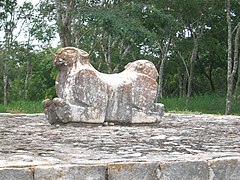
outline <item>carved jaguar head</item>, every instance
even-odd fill
[[[156,69],[154,64],[151,62],[147,60],[139,60],[132,62],[128,63],[125,67],[126,70],[131,71],[135,71],[135,72],[147,75],[153,79],[155,80],[158,76],[158,73]]]
[[[84,64],[88,63],[88,53],[82,50],[72,47],[64,47],[66,48],[61,48],[55,53],[54,58],[54,64],[57,68],[62,69],[66,67],[72,68],[71,67],[77,62],[81,62],[79,63]]]

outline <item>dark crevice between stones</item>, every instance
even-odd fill
[[[109,173],[108,164],[106,168],[106,172],[105,179],[108,180],[109,180]]]
[[[29,167],[29,169],[32,173],[32,180],[35,180],[35,167]]]

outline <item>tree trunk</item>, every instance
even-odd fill
[[[240,82],[240,55],[239,53],[238,62],[238,76],[235,88],[235,94],[234,92],[235,96],[235,99],[236,101],[240,98],[238,97],[240,93],[239,94]]]
[[[107,66],[107,70],[109,74],[112,73],[111,62],[111,45],[112,47],[111,42],[111,37],[109,34],[107,37],[107,43],[106,43],[107,45],[105,46],[103,41],[104,39],[103,34],[100,42],[100,44],[101,48],[103,56],[104,56],[104,61],[105,61]]]
[[[72,25],[73,12],[73,8],[74,8],[76,4],[75,0],[66,1],[66,4],[63,5],[61,1],[57,0],[55,0],[57,16],[56,17],[56,22],[58,27],[58,31],[62,47],[71,46],[72,46],[72,37],[71,39],[72,33],[72,29],[71,25]]]
[[[189,77],[189,71],[186,63],[183,56],[182,55],[178,50],[177,53],[182,61],[185,68],[185,74],[182,74],[182,76],[179,69],[179,76],[180,74],[179,81],[179,93],[180,97],[185,96],[186,96],[186,86],[187,82],[186,82]]]
[[[193,39],[194,37],[194,45],[191,56],[190,63],[190,70],[188,78],[187,96],[186,97],[186,110],[189,110],[189,103],[192,91],[192,86],[193,76],[195,64],[197,57],[199,43],[199,39],[198,35],[196,38],[194,35]]]
[[[184,86],[183,88],[183,83],[184,79],[180,71],[181,70],[177,70],[179,71],[178,76],[178,85],[179,93],[179,97],[182,97],[183,95],[184,89],[183,91]]]
[[[215,93],[215,87],[212,76],[212,68],[213,70],[212,65],[210,65],[210,67],[207,74],[207,71],[206,73],[204,69],[204,72],[203,72],[206,77],[209,81],[209,82],[211,89],[212,93]]]
[[[158,90],[157,91],[156,101],[157,101],[161,98],[163,97],[163,75],[165,62],[167,59],[167,53],[168,53],[171,42],[171,37],[166,40],[166,44],[163,44],[162,47],[163,45],[162,49],[161,46],[160,42],[159,45],[161,52],[161,57],[162,59],[160,65],[158,74],[159,74]]]
[[[4,88],[3,93],[3,97],[4,95],[3,100],[4,106],[6,106],[8,102],[7,94],[8,88],[7,89],[8,85],[8,72],[6,58],[4,61],[3,79],[4,86],[3,90]]]
[[[163,97],[163,73],[165,61],[167,57],[164,56],[162,59],[159,70],[159,76],[158,89],[157,98],[158,100]]]
[[[111,37],[109,34],[108,36],[107,51],[107,61],[108,69],[108,73],[112,73],[111,62]]]
[[[24,81],[25,85],[24,84],[25,88],[24,86],[25,92],[25,97],[23,98],[28,99],[28,94],[29,88],[28,90],[29,86],[29,80],[31,76],[32,72],[32,67],[31,62],[28,62],[27,65],[27,70],[25,78],[25,83]]]
[[[6,47],[4,59],[3,81],[4,85],[4,105],[5,107],[8,103],[8,90],[9,74],[9,66],[10,62],[9,62],[12,58],[11,47],[12,49],[13,39],[13,29],[15,29],[11,26],[12,27],[8,30],[5,29],[6,39]],[[12,19],[12,14],[11,17]]]
[[[179,97],[185,97],[186,95],[186,84],[188,83],[186,83],[188,75],[187,77],[186,74],[182,74],[179,70],[178,76],[178,80],[179,86],[178,84],[179,93]]]
[[[233,51],[232,44],[232,35],[233,37],[232,30],[231,11],[231,4],[230,0],[227,0],[227,15],[226,15],[228,27],[228,53],[227,60],[228,64],[227,71],[227,91],[226,100],[226,104],[225,115],[230,114],[231,108],[232,97],[233,91],[233,83],[234,77],[236,73],[238,64],[238,55],[239,41],[240,27],[240,23],[238,23],[237,27],[236,25],[237,31],[235,35],[235,43],[234,52],[234,56],[232,59],[232,49]]]
[[[232,72],[231,74],[232,68],[232,28],[231,24],[230,7],[230,0],[227,0],[227,15],[228,33],[228,53],[227,60],[228,64],[227,71],[227,90],[226,101],[226,105],[225,114],[229,114],[230,112],[231,107],[232,87],[232,77],[231,79]]]

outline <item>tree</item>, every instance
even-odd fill
[[[54,11],[57,15],[55,20],[62,46],[73,46],[83,48],[88,51],[92,59],[94,60],[98,58],[98,70],[105,65],[108,73],[116,72],[123,67],[122,61],[127,63],[132,59],[126,60],[126,55],[131,53],[132,48],[138,49],[136,53],[132,51],[132,54],[140,54],[140,43],[149,37],[150,32],[144,25],[142,20],[144,16],[142,12],[145,6],[145,4],[126,1],[73,1],[75,0],[65,1],[56,0],[53,2]],[[47,3],[43,1],[42,5]]]
[[[3,39],[0,44],[0,53],[1,57],[0,61],[1,67],[3,67],[0,71],[0,75],[3,80],[1,84],[0,88],[3,93],[2,100],[5,106],[9,101],[13,100],[22,99],[29,99],[29,92],[31,92],[30,85],[29,86],[33,72],[33,66],[39,65],[34,62],[36,58],[33,44],[33,36],[38,37],[42,37],[37,31],[37,23],[32,3],[25,2],[19,6],[16,1],[12,0],[10,1],[0,1],[0,30],[3,35],[0,38],[4,38]],[[46,41],[52,38],[49,33]],[[25,40],[24,38],[19,39],[19,35],[24,36]],[[44,38],[38,38],[41,40]]]
[[[233,30],[232,27],[232,16],[236,15],[235,12],[232,12],[231,7],[231,0],[227,0],[227,6],[226,15],[228,30],[228,48],[227,52],[228,52],[227,60],[228,64],[227,73],[227,88],[226,103],[226,107],[225,114],[229,114],[231,110],[231,106],[233,90],[233,85],[235,74],[236,74],[239,61],[239,47],[240,27],[240,23],[239,21]],[[235,32],[234,47],[233,49],[233,40],[234,34]]]
[[[72,40],[72,25],[74,13],[74,10],[76,6],[76,1],[74,0],[69,0],[65,1],[55,0],[56,14],[57,18],[56,19],[56,23],[58,27],[58,31],[60,38],[62,47],[71,46],[73,45]]]
[[[4,105],[7,105],[8,101],[8,93],[9,73],[9,68],[10,64],[13,59],[13,56],[12,47],[14,43],[14,36],[13,31],[16,27],[16,17],[15,12],[16,14],[16,8],[17,4],[15,0],[12,0],[8,1],[1,1],[0,11],[1,23],[0,21],[1,26],[0,27],[3,27],[3,29],[1,29],[0,30],[3,30],[4,34],[4,37],[2,49],[2,53],[3,75],[3,101]]]
[[[238,0],[215,1],[201,0],[140,0],[113,0],[109,1],[97,0],[90,1],[62,0],[42,0],[35,6],[30,3],[23,3],[20,7],[14,0],[6,1],[0,1],[0,28],[1,32],[0,41],[0,66],[4,68],[0,69],[0,90],[2,94],[0,101],[5,103],[15,99],[30,99],[35,98],[40,99],[46,96],[54,96],[54,80],[55,72],[50,60],[55,50],[51,48],[50,41],[58,35],[62,46],[74,46],[86,50],[90,55],[91,63],[101,72],[115,73],[123,70],[125,65],[129,62],[138,59],[148,59],[156,65],[159,73],[158,99],[164,96],[180,95],[186,97],[186,109],[189,109],[189,100],[192,95],[210,93],[221,93],[226,95],[226,114],[230,114],[233,94],[238,98],[240,86],[239,39],[240,28],[239,21],[240,4]],[[17,29],[24,33],[25,39],[21,40],[17,39],[18,34]],[[226,22],[221,20],[227,18]],[[33,44],[37,40],[37,44]]]
[[[162,10],[161,8],[162,2],[160,1],[155,4],[149,4],[145,6],[144,11],[144,24],[148,29],[151,34],[153,39],[144,44],[151,52],[154,56],[159,57],[158,59],[157,66],[159,75],[158,82],[158,88],[157,97],[156,99],[158,100],[163,97],[163,84],[164,66],[170,54],[171,48],[173,44],[172,40],[175,39],[177,31],[178,24],[173,16],[168,13],[170,12]]]
[[[176,53],[184,64],[185,74],[187,74],[188,81],[187,82],[186,106],[187,111],[189,108],[189,101],[192,94],[193,89],[193,85],[195,74],[194,76],[197,60],[201,61],[200,60],[201,55],[200,54],[202,42],[203,36],[204,38],[205,33],[211,30],[211,24],[208,24],[209,19],[213,17],[217,11],[213,11],[214,7],[218,6],[220,4],[219,2],[203,0],[199,1],[197,0],[191,1],[185,0],[180,2],[172,1],[168,1],[168,7],[177,20],[177,21],[181,23],[183,28],[178,30],[177,36],[178,36],[176,44]],[[187,43],[191,44],[191,52],[189,48],[187,49],[180,48],[179,45],[186,47]],[[188,50],[188,53],[183,52]],[[178,50],[181,49],[181,51]]]

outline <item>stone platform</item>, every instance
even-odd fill
[[[192,179],[211,180],[215,179],[230,180],[236,180],[240,179],[240,116],[200,115],[167,114],[163,116],[160,123],[152,125],[112,126],[78,124],[58,125],[49,125],[43,114],[25,115],[0,114],[0,180],[27,180],[50,179],[54,180],[58,179],[103,180],[153,180],[157,179],[184,180]]]

